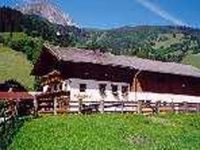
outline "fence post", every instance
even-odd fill
[[[16,100],[15,109],[15,113],[18,117],[19,114],[19,110],[18,112],[20,99],[18,99]]]
[[[183,102],[184,112],[188,112],[188,104],[185,100],[185,102]]]
[[[121,113],[124,113],[124,101],[122,101],[121,108]]]
[[[200,112],[200,103],[197,103],[197,113]]]
[[[7,108],[6,103],[7,102],[4,102],[3,111],[3,130],[5,133],[6,129],[6,116],[5,111],[6,113],[6,106]]]
[[[79,98],[78,103],[78,113],[81,114],[82,108],[82,98]]]
[[[38,101],[35,95],[34,97],[34,103],[33,101],[34,105],[34,115],[37,116],[38,116]]]
[[[171,102],[171,105],[170,103],[172,110],[172,112],[175,113],[175,107],[173,102]]]
[[[156,104],[156,113],[159,114],[160,113],[161,101],[157,101]]]
[[[103,98],[100,102],[100,111],[103,115],[104,111],[104,102]]]
[[[137,109],[137,113],[140,114],[142,113],[142,109],[143,101],[142,100],[138,100]]]
[[[57,115],[57,98],[55,97],[53,98],[54,104],[54,115]]]

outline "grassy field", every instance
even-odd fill
[[[155,44],[154,48],[158,49],[162,47],[166,48],[173,44],[179,43],[183,43],[183,39],[184,35],[182,34],[176,34],[176,37],[173,37],[173,34],[160,34],[159,37],[164,37],[168,39],[164,41],[155,42]]]
[[[1,44],[0,46],[0,82],[3,81],[7,80],[14,79],[21,83],[26,87],[31,90],[33,89],[34,77],[32,76],[30,76],[31,71],[33,67],[30,62],[26,59],[26,56],[22,53],[21,52],[17,52],[9,48],[5,47],[4,48]]]
[[[22,32],[14,32],[12,38],[12,39],[17,40],[19,40],[24,39],[28,37],[29,36]],[[3,32],[5,33],[1,33],[4,39],[9,39],[10,37],[10,33],[8,32]]]
[[[163,150],[161,149],[180,150],[187,149],[195,150],[200,149],[200,115],[168,115],[152,117],[139,116],[135,115],[122,115],[113,114],[109,115],[101,115],[81,116],[77,115],[61,116],[54,117],[52,116],[39,118],[26,123],[20,130],[15,137],[13,142],[8,149],[13,150],[29,150],[33,149],[50,150],[61,150],[65,149],[74,150],[113,150],[154,149]]]
[[[186,56],[183,60],[182,62],[185,64],[188,64],[194,66],[198,68],[200,68],[200,60],[199,62],[200,58],[200,54],[194,54],[192,55],[193,54]]]

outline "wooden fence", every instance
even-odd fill
[[[56,115],[58,113],[90,113],[97,112],[101,113],[108,112],[130,113],[147,114],[154,114],[172,112],[178,113],[185,112],[200,112],[200,102],[198,103],[184,102],[172,102],[170,103],[158,101],[157,102],[153,102],[149,100],[129,101],[103,101],[105,100],[99,101],[85,101],[82,99],[77,100],[79,101],[75,101],[67,100],[64,109],[60,109],[59,105],[54,102],[54,100],[44,100],[40,101],[39,99],[36,103],[37,103],[37,109],[35,108],[37,114],[43,114],[48,113]]]
[[[14,135],[16,124],[16,112],[14,107],[15,107],[14,103],[13,102],[1,101],[0,104],[0,149],[6,149],[9,144],[11,142],[11,138],[13,134]]]
[[[3,149],[1,150],[7,149],[7,147],[12,141],[12,139],[16,133],[23,124],[26,119],[27,121],[27,118],[19,118],[17,109],[16,108],[16,103],[13,101],[2,101],[1,99],[0,104],[0,150]]]
[[[200,112],[200,103],[191,103],[187,102],[177,103],[173,103],[159,102],[161,101],[155,102],[141,100],[136,102],[134,101],[103,101],[99,102],[93,101],[70,101],[69,104],[69,112],[81,113],[85,113],[100,112],[100,113],[109,112],[131,113],[146,114],[154,114],[172,112],[178,113],[191,112]]]

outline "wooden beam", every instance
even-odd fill
[[[137,86],[138,80],[138,76],[139,76],[141,72],[142,71],[138,70],[135,75],[133,81],[134,87],[135,97],[135,101],[137,101],[137,92],[138,90],[137,88],[138,84]]]

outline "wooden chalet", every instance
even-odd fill
[[[177,102],[189,101],[190,102],[200,103],[200,70],[192,66],[175,63],[156,61],[127,56],[118,56],[108,53],[102,53],[98,51],[85,50],[74,48],[67,48],[45,45],[39,58],[33,69],[32,74],[40,78],[41,84],[43,88],[42,94],[38,95],[38,108],[39,112],[54,112],[55,115],[58,112],[69,112],[69,105],[70,101],[79,101],[80,99],[84,99],[84,101],[99,102],[102,100],[114,102],[119,101],[130,101],[147,100],[154,101]]]

